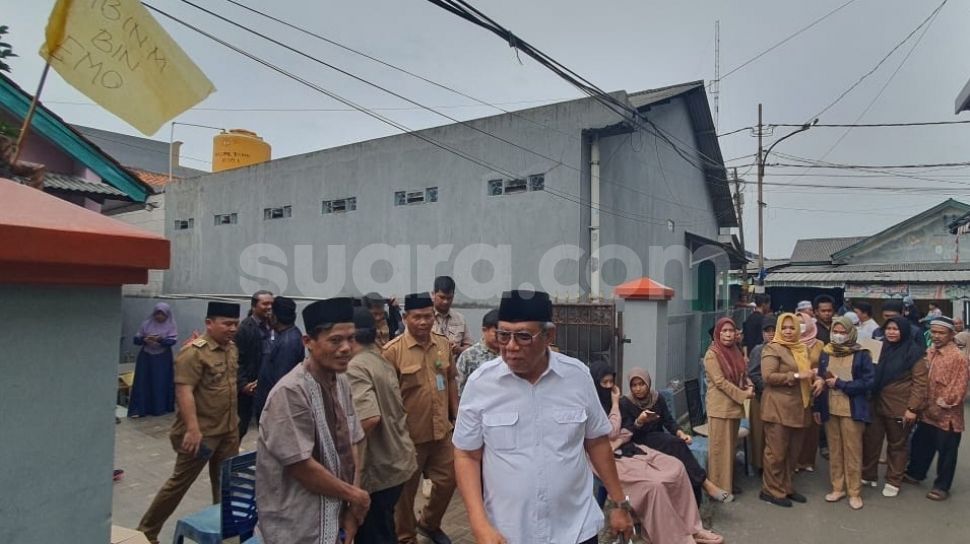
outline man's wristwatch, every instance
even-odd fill
[[[610,509],[614,509],[618,507],[632,514],[633,510],[632,505],[629,500],[629,498],[627,495],[621,503],[617,503],[611,499],[608,498],[605,502],[604,507]]]

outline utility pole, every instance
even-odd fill
[[[733,168],[733,178],[735,189],[735,205],[738,222],[742,255],[746,256],[746,250],[743,223],[743,195],[740,180],[737,173],[737,168]],[[745,263],[742,269],[742,285],[747,286],[747,264]]]
[[[758,210],[758,271],[759,285],[761,285],[761,275],[764,268],[764,232],[763,217],[765,204],[763,200],[763,182],[764,172],[763,149],[763,133],[762,104],[758,103],[758,150],[757,154],[758,196],[757,200]]]
[[[711,87],[711,95],[713,99],[714,113],[714,119],[715,129],[719,131],[719,94],[720,72],[720,43],[719,20],[715,20],[715,72]]]

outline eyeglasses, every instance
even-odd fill
[[[532,344],[535,338],[542,334],[543,331],[533,334],[526,331],[517,331],[515,332],[498,329],[495,331],[496,339],[500,344],[504,345],[514,338],[516,343],[521,346],[524,346]]]

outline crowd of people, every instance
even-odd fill
[[[824,296],[776,317],[766,296],[756,297],[757,308],[740,328],[727,316],[716,323],[704,362],[710,457],[705,468],[690,451],[692,437],[677,424],[649,374],[640,367],[629,370],[620,385],[614,364],[605,360],[582,362],[557,352],[551,300],[542,292],[510,291],[483,318],[477,343],[462,315],[451,308],[456,287],[450,276],[436,278],[431,291],[406,295],[402,304],[373,293],[359,299],[337,298],[313,302],[302,309],[303,330],[299,329],[296,301],[262,290],[252,295],[249,314],[241,321],[237,304],[213,302],[207,306],[206,333],[187,342],[173,359],[176,330],[170,307],[160,303],[142,326],[135,341],[144,346],[135,380],[145,365],[167,366],[169,374],[146,372],[150,394],[129,412],[131,416],[165,413],[165,381],[170,381],[178,413],[169,437],[177,455],[174,473],[157,494],[138,527],[152,542],[198,475],[208,463],[214,501],[218,503],[220,462],[237,454],[242,436],[256,426],[256,500],[263,543],[415,543],[419,534],[436,544],[450,543],[441,521],[456,489],[461,495],[477,543],[547,542],[589,544],[602,532],[629,538],[638,525],[654,544],[722,544],[724,537],[702,526],[698,509],[703,499],[730,503],[740,491],[734,473],[740,421],[750,420],[753,464],[762,470],[761,500],[786,508],[808,499],[793,488],[794,472],[814,472],[818,453],[829,458],[831,490],[824,500],[862,508],[862,488],[877,485],[881,452],[886,443],[885,497],[896,497],[904,482],[922,482],[935,456],[939,468],[928,498],[945,501],[952,485],[968,380],[968,359],[955,342],[960,324],[940,314],[912,320],[891,301],[883,305],[883,326],[875,325],[871,306],[861,301],[836,311],[834,301]],[[427,501],[415,516],[415,499],[423,491]],[[927,349],[922,328],[926,328],[932,345]]]
[[[964,425],[964,404],[970,372],[963,320],[945,317],[934,304],[927,316],[921,316],[911,298],[885,301],[882,305],[882,325],[876,324],[871,303],[849,301],[836,311],[834,299],[826,295],[798,303],[795,313],[772,314],[770,297],[757,295],[754,310],[740,329],[744,339],[738,344],[733,322],[722,320],[715,331],[714,346],[733,353],[733,359],[747,358],[747,364],[733,363],[742,373],[726,383],[710,362],[714,347],[705,362],[709,387],[735,399],[736,404],[748,400],[756,464],[764,474],[760,499],[785,508],[808,500],[793,488],[792,475],[800,471],[814,472],[817,456],[828,458],[831,492],[824,497],[829,503],[846,499],[853,510],[863,509],[862,489],[879,486],[879,466],[884,447],[886,468],[882,496],[897,497],[904,483],[917,484],[925,480],[933,459],[937,456],[937,473],[926,498],[937,501],[947,500],[952,485],[959,443]],[[712,451],[721,443],[732,452],[737,426],[711,425],[711,458],[728,454]],[[731,358],[716,354],[721,367],[728,367]],[[728,438],[715,440],[715,434],[723,434]]]

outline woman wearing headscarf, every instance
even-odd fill
[[[617,470],[624,492],[628,497],[645,533],[650,536],[652,544],[723,544],[723,537],[703,527],[689,477],[683,464],[673,457],[631,442],[632,433],[622,428],[622,419],[620,411],[621,396],[620,389],[615,384],[615,371],[606,361],[594,361],[589,367],[600,401],[608,415],[613,429],[609,437],[614,451],[619,451],[616,461]]]
[[[775,337],[762,351],[762,374],[765,385],[761,406],[762,419],[764,423],[765,445],[763,464],[763,484],[759,497],[763,500],[779,506],[792,507],[792,501],[806,502],[806,498],[793,489],[792,478],[804,430],[811,418],[810,407],[814,391],[820,392],[823,384],[814,374],[808,348],[800,340],[800,319],[796,314],[784,313],[777,318]]]
[[[899,493],[908,460],[908,439],[913,426],[925,405],[928,370],[925,354],[921,347],[912,341],[912,328],[906,318],[898,316],[887,319],[883,327],[884,337],[870,395],[870,422],[864,434],[862,480],[863,485],[878,486],[878,466],[885,438],[887,465],[885,483],[882,494],[887,497],[895,497]]]
[[[795,463],[795,472],[802,471],[814,472],[819,446],[821,428],[813,419],[810,411],[806,411],[807,422],[802,435],[802,441],[800,446],[799,455]],[[817,338],[818,330],[816,323],[813,319],[804,314],[798,314],[801,319],[800,332],[800,339],[807,349],[809,360],[813,369],[818,368],[820,358],[823,353],[824,343]]]
[[[678,428],[665,401],[653,387],[650,375],[640,367],[630,370],[628,383],[630,394],[620,399],[621,426],[630,432],[632,441],[676,458],[682,463],[690,479],[697,503],[700,503],[702,488],[712,500],[720,502],[729,502],[733,500],[733,496],[730,492],[719,487],[710,480],[706,470],[700,466],[690,450],[691,437]]]
[[[177,326],[170,307],[167,303],[157,303],[154,308],[151,315],[142,323],[134,339],[134,344],[142,346],[136,361],[133,387],[129,401],[128,416],[134,418],[150,415],[160,415],[174,411],[174,368],[172,347],[177,341]]]
[[[863,508],[861,474],[864,429],[870,418],[867,396],[873,384],[875,371],[871,356],[858,342],[858,332],[849,319],[843,316],[835,318],[831,330],[830,343],[825,346],[817,372],[825,381],[824,391],[816,398],[814,419],[816,423],[825,425],[830,455],[829,461],[832,492],[825,496],[826,502],[836,502],[849,495],[849,505],[854,511]]]
[[[737,328],[731,318],[725,316],[716,323],[711,344],[704,358],[704,365],[707,384],[706,404],[709,432],[708,478],[720,488],[737,492],[733,482],[733,473],[740,420],[744,417],[744,402],[754,397],[754,389],[747,375],[747,366],[742,353],[736,343]]]

